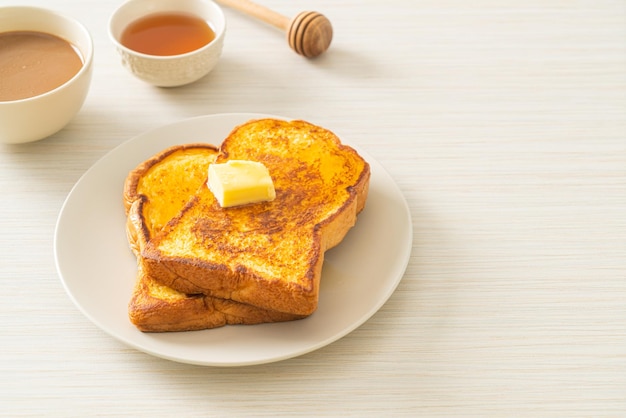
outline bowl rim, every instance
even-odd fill
[[[71,16],[52,9],[34,6],[0,6],[0,12],[11,9],[26,12],[32,12],[41,13],[63,19],[76,26],[85,36],[87,48],[86,55],[81,52],[83,63],[80,69],[68,80],[59,86],[45,92],[37,95],[15,100],[4,101],[0,101],[0,106],[7,106],[13,104],[37,100],[43,97],[51,95],[60,90],[61,90],[74,83],[75,80],[81,77],[87,72],[91,70],[94,53],[94,48],[93,39],[88,29],[82,22]],[[78,48],[75,43],[58,34],[41,31],[59,37],[69,43],[75,48]]]

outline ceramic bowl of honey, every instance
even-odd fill
[[[33,142],[48,137],[65,127],[81,109],[90,87],[92,72],[93,48],[92,39],[87,29],[77,20],[54,11],[42,8],[21,6],[0,7],[0,142],[10,144]]]
[[[222,51],[226,26],[225,18],[221,8],[210,0],[129,0],[121,5],[112,15],[109,21],[109,35],[121,58],[122,65],[141,80],[160,87],[175,87],[195,82],[208,74],[218,62]]]

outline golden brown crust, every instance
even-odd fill
[[[146,206],[150,204],[150,198],[154,197],[157,212],[162,212],[162,207],[157,199],[158,195],[166,191],[170,195],[170,186],[185,180],[190,184],[190,188],[195,191],[199,184],[198,177],[184,180],[179,173],[178,178],[169,179],[163,182],[161,186],[155,185],[156,181],[147,177],[150,170],[160,165],[164,166],[169,175],[176,175],[168,169],[167,159],[179,159],[190,165],[194,161],[186,156],[184,152],[197,153],[203,159],[207,159],[206,163],[195,164],[194,169],[207,167],[217,156],[218,148],[211,144],[197,143],[192,143],[171,146],[163,150],[141,163],[126,176],[123,189],[123,204],[127,216],[126,231],[130,247],[137,256],[151,237],[150,227],[155,223],[148,219],[151,214],[147,212]],[[184,193],[179,192],[178,196],[174,195],[172,208],[163,216],[171,218],[179,211],[192,193]],[[143,181],[150,183],[144,186],[145,190],[139,185]]]
[[[142,163],[128,174],[124,187],[124,204],[127,215],[126,229],[129,245],[140,262],[141,251],[149,241],[153,233],[178,212],[202,182],[209,163],[213,161],[217,153],[217,148],[207,144],[187,144],[170,147]],[[141,331],[150,332],[181,331],[215,328],[229,324],[252,324],[300,319],[302,315],[287,314],[205,295],[188,295],[158,284],[142,271],[139,261],[138,274],[128,309],[130,321]]]
[[[157,284],[139,269],[137,279],[128,308],[130,321],[140,330],[146,332],[165,332],[198,330],[215,328],[227,325],[245,324],[247,325],[295,320],[303,317],[274,311],[266,310],[232,301],[201,295],[182,295],[169,289],[161,290]]]
[[[212,144],[198,143],[174,145],[163,150],[141,163],[127,175],[123,188],[123,201],[125,210],[127,214],[133,202],[139,198],[141,194],[138,190],[138,185],[140,181],[149,170],[169,157],[176,152],[183,152],[187,150],[195,150],[199,152],[205,152],[209,155],[217,154],[218,148]]]
[[[222,162],[228,159],[247,159],[264,163],[270,171],[276,190],[275,201],[222,210],[207,187],[201,187],[186,208],[146,245],[142,253],[143,267],[156,281],[185,293],[199,293],[238,301],[267,309],[307,316],[316,310],[319,293],[319,283],[325,251],[339,243],[355,223],[357,214],[363,209],[367,197],[370,174],[369,166],[355,150],[342,144],[332,132],[303,121],[288,122],[270,119],[247,122],[234,130],[222,144],[217,161]]]

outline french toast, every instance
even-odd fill
[[[124,208],[128,217],[127,230],[128,240],[135,254],[139,255],[140,251],[153,233],[160,230],[164,225],[178,213],[204,180],[209,166],[217,158],[218,150],[214,145],[194,143],[192,144],[172,146],[158,153],[140,164],[128,174],[124,184],[123,195]],[[137,207],[131,211],[133,204]]]
[[[142,163],[129,173],[124,185],[123,199],[127,217],[126,231],[130,247],[137,257],[141,257],[140,252],[154,233],[159,230],[178,213],[205,180],[208,166],[215,160],[218,151],[216,147],[206,144],[191,144],[170,147]],[[204,295],[188,295],[169,288],[156,282],[146,274],[138,262],[138,272],[128,310],[130,320],[140,331],[153,332],[194,330],[214,328],[229,324],[252,324],[293,320],[304,316],[276,312],[237,302]]]
[[[286,121],[270,119],[248,121],[235,128],[223,142],[216,159],[217,163],[233,160],[247,160],[261,162],[268,168],[274,183],[276,198],[271,201],[222,209],[206,184],[202,184],[183,210],[150,239],[143,248],[140,259],[145,272],[158,283],[187,294],[202,294],[231,300],[275,311],[298,315],[309,315],[317,309],[321,272],[325,251],[340,243],[355,222],[358,213],[364,208],[369,187],[370,169],[368,163],[352,148],[345,145],[330,131],[303,121]]]

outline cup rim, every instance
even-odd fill
[[[0,106],[5,106],[17,103],[22,103],[39,99],[43,97],[51,95],[60,90],[65,88],[88,71],[92,65],[94,50],[93,39],[89,31],[86,26],[76,19],[70,16],[51,9],[33,6],[0,6],[0,12],[11,9],[26,12],[36,12],[62,19],[76,26],[85,36],[87,47],[85,55],[80,51],[83,56],[83,64],[76,74],[64,83],[52,89],[37,95],[15,100],[4,101],[0,101]],[[57,36],[70,43],[74,48],[78,48],[75,43],[58,34],[41,31],[52,35]]]
[[[119,12],[125,6],[133,1],[142,1],[140,0],[129,0],[117,8],[110,17],[107,26],[107,30],[109,37],[116,47],[128,53],[141,58],[159,61],[165,61],[179,59],[198,54],[221,43],[225,35],[226,29],[226,21],[224,13],[221,7],[212,1],[205,1],[201,0],[198,2],[208,4],[216,10],[220,17],[221,23],[221,29],[215,33],[215,38],[208,43],[199,48],[185,53],[173,55],[153,55],[140,52],[125,46],[121,43],[113,33],[113,23]],[[143,17],[158,13],[165,12],[165,10],[147,13],[141,16]],[[172,9],[171,12],[183,12],[179,10]],[[200,17],[205,21],[207,19]],[[188,14],[192,14],[190,11]]]

